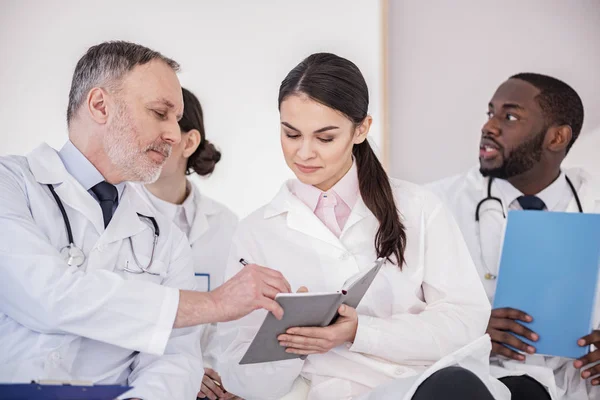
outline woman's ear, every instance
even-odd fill
[[[190,157],[197,149],[201,143],[201,136],[199,130],[193,129],[183,135],[182,140],[184,140],[184,146],[183,155],[186,159]]]
[[[355,134],[353,143],[355,144],[359,144],[365,141],[367,138],[372,122],[372,118],[369,114],[363,121],[357,126],[355,130]]]

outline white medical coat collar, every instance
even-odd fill
[[[194,183],[190,182],[192,190],[194,193],[195,215],[193,223],[191,226],[188,241],[192,244],[208,231],[209,227],[208,217],[219,214],[222,210],[215,201],[208,197],[201,194],[199,189]]]
[[[582,203],[583,212],[593,212],[600,204],[600,180],[594,177],[584,170],[580,168],[572,168],[568,169],[563,169],[563,173],[571,180],[577,192]],[[487,195],[487,187],[489,178],[483,177],[479,171],[479,166],[475,166],[469,170],[466,177],[467,183],[465,189],[473,192],[473,198],[477,198],[484,199]],[[575,199],[572,199],[567,208],[567,212],[577,212],[578,208]],[[508,208],[508,204],[504,204],[504,208]],[[492,189],[492,195],[494,195],[493,188]]]
[[[136,212],[153,217],[151,209],[141,201],[133,202],[136,192],[126,184],[122,197],[109,226],[105,230],[101,208],[98,203],[73,176],[68,173],[56,150],[47,144],[43,143],[26,156],[31,172],[38,183],[44,185],[51,184],[55,186],[55,190],[62,202],[81,213],[84,217],[91,221],[97,232],[101,237],[98,241],[106,244],[136,235],[145,229],[150,229],[149,225],[141,221]]]
[[[193,207],[195,208],[193,221],[190,222],[190,230],[188,240],[190,244],[192,244],[208,231],[209,227],[208,217],[219,214],[222,210],[216,202],[210,198],[202,195],[198,187],[193,182],[189,181],[191,189],[190,195],[193,196]],[[154,204],[149,196],[153,196],[142,184],[137,184],[138,193],[142,196],[145,196],[147,201],[151,204]]]

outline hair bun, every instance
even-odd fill
[[[191,169],[199,175],[203,176],[211,174],[214,170],[215,166],[221,159],[221,153],[210,141],[206,140],[199,146],[197,151],[188,159],[188,170]]]

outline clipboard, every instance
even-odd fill
[[[276,338],[290,327],[304,327],[319,326],[324,327],[334,323],[338,316],[337,309],[343,304],[356,308],[359,304],[385,262],[384,258],[378,258],[370,268],[362,270],[347,280],[340,291],[335,292],[317,293],[313,292],[301,293],[278,294],[275,299],[284,309],[284,316],[282,320],[277,320],[272,313],[268,313],[246,352],[240,361],[240,365],[279,361],[299,358],[306,359],[306,357],[291,353],[287,353]]]
[[[62,383],[56,384],[43,384],[32,382],[33,383],[5,384],[0,384],[0,400],[28,400],[32,399],[41,400],[113,400],[133,388],[129,386],[113,385],[74,385]]]
[[[600,279],[600,214],[591,214],[556,212],[518,211],[510,210],[508,214],[493,308],[510,307],[524,311],[533,317],[533,322],[518,322],[539,334],[540,338],[536,343],[516,335],[521,340],[537,349],[536,354],[576,359],[589,353],[589,347],[580,347],[577,343],[578,339],[590,333],[594,328],[594,313],[599,293],[598,283]]]

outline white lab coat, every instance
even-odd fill
[[[198,328],[172,329],[179,301],[178,288],[194,289],[189,243],[173,223],[154,213],[127,183],[110,225],[105,230],[100,205],[66,170],[55,150],[43,144],[26,157],[11,156],[0,158],[0,338],[0,382],[28,382],[33,379],[83,380],[106,384],[128,384],[136,387],[123,396],[150,399],[194,399],[202,377],[195,371],[202,370]],[[58,251],[67,244],[66,229],[60,211],[46,184],[53,184],[70,220],[75,243],[88,257],[81,267],[69,267]],[[151,269],[162,276],[123,272],[124,265],[135,266],[128,237],[131,239],[140,263],[148,263],[153,237],[151,226],[137,216],[136,212],[155,217],[161,231]]]
[[[205,195],[191,182],[188,182],[193,192],[192,203],[195,210],[194,217],[187,237],[192,249],[192,256],[196,282],[196,290],[203,291],[213,290],[223,283],[223,278],[232,238],[238,222],[238,218],[229,208]],[[216,324],[208,324],[203,326],[201,343],[204,366],[212,368],[216,365],[219,346],[216,337]],[[142,197],[154,208],[152,201],[153,194],[148,191],[143,185],[135,185]]]
[[[474,167],[465,174],[452,177],[427,185],[447,203],[457,220],[487,293],[489,299],[492,303],[496,286],[496,280],[485,280],[486,268],[496,275],[498,268],[499,256],[505,224],[501,211],[507,212],[508,204],[504,204],[504,211],[496,201],[488,201],[481,207],[479,225],[475,220],[475,209],[480,200],[487,196],[488,179],[480,175],[478,167]],[[573,360],[534,355],[527,357],[526,362],[499,360],[494,357],[492,361],[492,373],[497,377],[528,374],[547,387],[553,400],[600,400],[600,387],[593,388],[589,382],[580,378],[580,371],[572,367]],[[600,213],[600,182],[579,168],[564,171],[574,184],[581,201],[584,212],[593,213]],[[600,295],[595,312],[595,325],[600,326]],[[573,198],[567,209],[568,212],[578,212],[576,201]],[[482,242],[484,247],[482,252]]]
[[[485,374],[488,368],[489,338],[483,337],[489,316],[490,308],[459,230],[449,212],[431,193],[415,185],[393,180],[392,186],[407,232],[406,264],[403,271],[389,263],[382,268],[358,308],[359,322],[356,338],[352,346],[341,346],[323,355],[311,355],[304,361],[297,359],[278,362],[249,365],[238,364],[267,313],[262,309],[236,321],[218,325],[218,331],[223,353],[218,361],[225,388],[247,399],[276,399],[286,395],[301,376],[311,381],[308,398],[312,400],[354,398],[390,381],[408,379],[413,382],[424,372],[430,373],[435,362],[479,338],[477,350],[484,349],[478,363],[470,363]],[[240,223],[234,237],[226,274],[227,279],[243,268],[238,262],[239,258],[280,270],[295,290],[304,285],[314,292],[339,290],[347,278],[372,265],[376,257],[373,241],[379,223],[360,198],[351,213],[339,239],[317,218],[309,208],[290,192],[288,182],[270,203],[252,214]],[[506,388],[495,380],[489,387],[499,398],[507,398]],[[398,400],[408,392],[406,387],[393,388]]]

